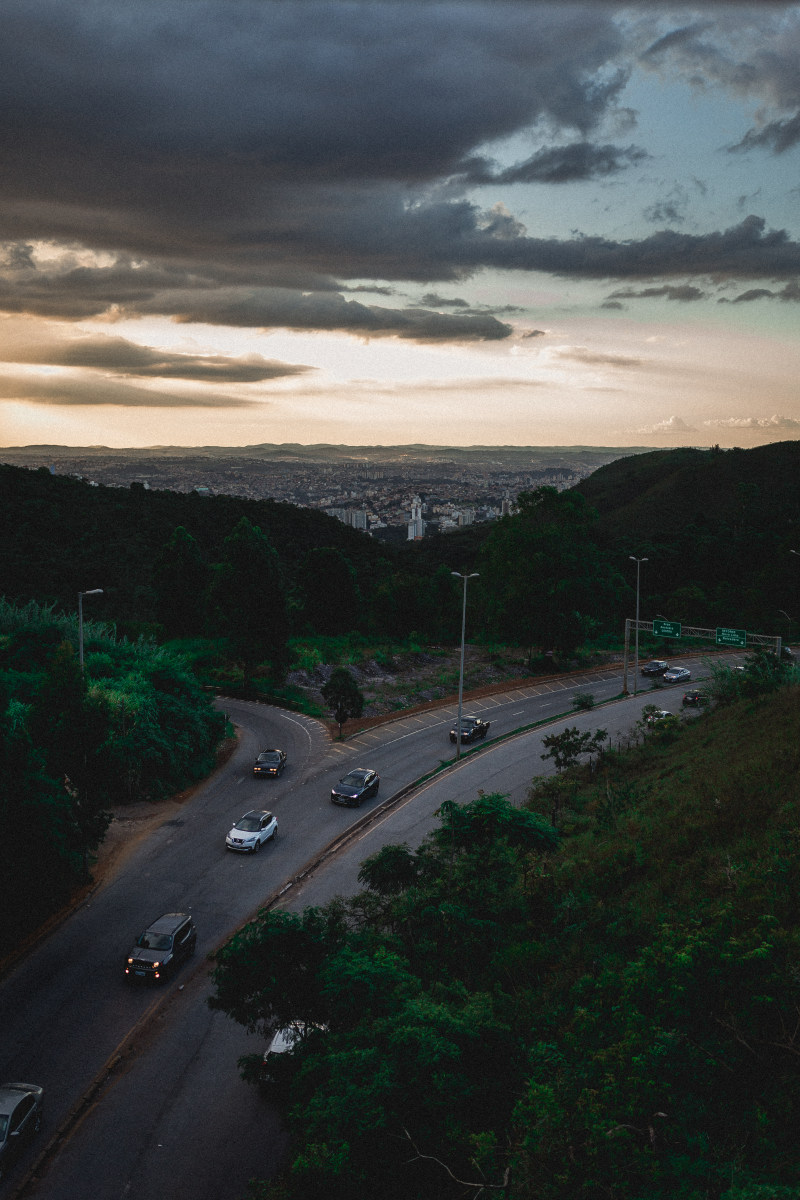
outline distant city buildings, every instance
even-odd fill
[[[515,512],[518,494],[544,485],[562,490],[575,484],[600,466],[635,450],[545,450],[487,447],[466,451],[422,446],[413,456],[408,448],[369,448],[381,461],[355,457],[352,447],[325,447],[317,461],[310,457],[276,455],[261,455],[225,448],[203,451],[86,450],[50,447],[0,450],[0,459],[11,464],[46,469],[51,473],[69,474],[107,486],[139,486],[149,490],[166,490],[210,496],[227,494],[257,500],[271,500],[317,509],[366,534],[394,542],[412,540],[496,519]]]

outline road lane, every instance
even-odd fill
[[[81,1180],[92,1178],[92,1200],[143,1200],[157,1193],[164,1200],[239,1200],[250,1174],[267,1175],[281,1145],[276,1115],[237,1079],[234,1060],[254,1047],[247,1033],[206,1008],[210,987],[205,966],[200,963],[147,1038],[137,1042],[125,1070],[50,1168],[46,1181],[47,1200],[74,1200]],[[397,806],[360,839],[289,895],[287,906],[301,906],[354,890],[360,861],[388,840],[417,844],[434,823],[434,812],[444,799],[469,800],[480,791],[503,791],[520,803],[533,776],[550,772],[551,762],[541,760],[542,737],[566,724],[593,731],[603,726],[615,737],[627,730],[648,702],[678,710],[683,688],[652,691],[595,712],[572,714],[559,725],[521,735],[480,750]],[[319,758],[309,755],[303,763],[299,785],[281,801],[281,852],[287,843],[292,851],[279,866],[305,861],[312,846],[320,845],[353,822],[353,812],[330,805],[329,782],[344,770],[339,752],[344,751],[347,766],[364,761],[365,747],[374,752],[367,765],[378,765],[384,779],[383,797],[394,789],[386,786],[387,774],[402,787],[404,771],[453,757],[447,736],[452,716],[439,709],[382,726],[383,738],[364,741],[365,734],[342,746],[321,744]],[[572,683],[562,690],[546,692],[539,686],[483,701],[472,710],[501,715],[501,730],[540,717],[543,702],[554,711],[564,711],[564,691],[587,690],[586,685]],[[257,722],[258,706],[222,701],[238,723]],[[238,858],[231,865],[245,885],[270,851],[258,859]],[[594,682],[593,691],[619,691],[619,676]],[[219,876],[213,875],[203,919],[208,920]],[[117,1150],[111,1159],[99,1150],[111,1139]],[[223,923],[232,921],[235,909],[229,895]],[[242,780],[242,763],[236,763],[232,774]],[[199,1156],[199,1143],[214,1148]]]

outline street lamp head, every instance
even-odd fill
[[[634,556],[629,556],[629,559],[638,563],[646,562],[650,560],[646,557],[638,558]]]
[[[451,575],[458,578],[466,580],[466,579],[479,577],[479,573],[473,573],[465,575],[455,571],[451,571]]]
[[[80,593],[82,595],[103,594],[103,589],[95,588],[96,589],[87,590]]]

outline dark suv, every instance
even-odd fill
[[[141,934],[126,959],[125,971],[126,977],[132,980],[136,978],[162,980],[172,973],[195,952],[197,933],[190,915],[183,913],[169,913],[160,917]]]

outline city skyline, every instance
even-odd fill
[[[800,295],[800,5],[784,3],[542,3],[517,0],[199,0],[195,2],[10,0],[5,12],[2,64],[4,171],[0,189],[0,445],[233,446],[278,443],[662,447],[717,444],[746,447],[800,437],[798,306]]]

